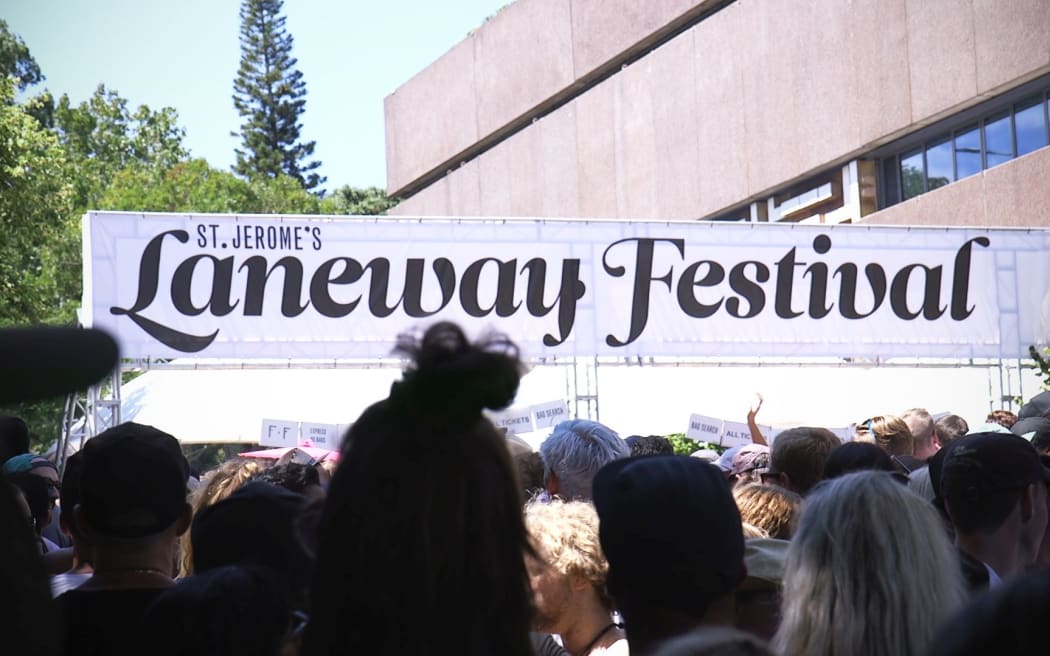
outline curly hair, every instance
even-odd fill
[[[194,515],[202,509],[225,499],[246,483],[263,472],[267,468],[256,460],[238,459],[230,459],[202,476],[203,483],[190,500]],[[193,557],[190,528],[180,538],[179,577],[185,577],[193,574]]]
[[[780,487],[752,483],[737,487],[732,491],[743,522],[766,532],[769,538],[790,539],[795,527],[801,504],[801,497],[795,493]]]
[[[562,575],[579,577],[589,582],[598,592],[601,600],[611,611],[612,603],[605,590],[605,586],[609,567],[599,540],[599,518],[593,505],[589,502],[575,501],[567,502],[557,499],[547,503],[535,501],[525,506],[525,523],[535,549],[544,562]]]
[[[988,413],[986,420],[987,423],[995,423],[1009,429],[1017,422],[1017,415],[1009,410],[1002,409],[998,409]]]

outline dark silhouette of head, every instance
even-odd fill
[[[482,414],[482,409],[501,409],[510,404],[516,394],[522,370],[516,347],[504,337],[494,335],[472,344],[457,325],[438,322],[419,339],[402,337],[397,350],[411,359],[402,380],[393,385],[389,397],[365,410],[348,432],[323,511],[312,597],[312,615],[303,641],[304,654],[501,654],[521,656],[531,653],[528,635],[532,602],[523,555],[530,553],[515,474],[503,437]]]
[[[0,466],[11,457],[29,452],[30,441],[28,428],[25,422],[21,418],[13,416],[0,416]]]
[[[644,652],[658,642],[705,624],[732,624],[731,595],[744,576],[744,544],[740,516],[724,476],[718,467],[694,458],[675,456],[652,456],[614,461],[599,471],[594,481],[594,501],[600,520],[600,541],[609,563],[608,588],[624,618],[631,651]]]

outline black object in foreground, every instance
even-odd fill
[[[60,327],[35,327],[0,330],[0,394],[0,403],[29,401],[61,395],[86,388],[111,372],[118,362],[118,347],[113,338],[100,330]]]

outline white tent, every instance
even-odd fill
[[[933,413],[950,411],[962,415],[972,426],[981,424],[990,407],[1001,407],[999,370],[968,367],[802,367],[682,366],[678,367],[601,366],[597,369],[599,418],[622,435],[684,432],[691,412],[742,422],[757,391],[766,398],[758,422],[777,427],[805,424],[842,427],[876,414],[898,414],[911,407],[925,407]],[[352,423],[365,407],[386,397],[391,383],[401,375],[397,368],[352,368],[344,369],[159,369],[149,371],[122,387],[122,420],[154,425],[177,436],[184,443],[231,442],[258,443],[263,419],[324,423]],[[539,366],[524,377],[515,407],[563,399],[569,402],[570,414],[574,408],[570,368]],[[1030,396],[1038,391],[1038,380],[1028,371],[1020,382],[1015,379],[1010,388]],[[526,436],[535,445],[544,434]]]

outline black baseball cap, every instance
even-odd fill
[[[1050,481],[1050,469],[1044,467],[1035,448],[1024,438],[1008,433],[987,432],[964,436],[952,442],[946,449],[941,472],[941,496],[947,499],[978,499],[984,494],[1023,488],[1031,484]]]
[[[171,435],[151,426],[128,422],[111,428],[90,439],[84,447],[80,486],[80,509],[87,526],[78,526],[82,531],[115,538],[140,538],[158,533],[170,527],[186,509],[188,465],[177,440]]]
[[[593,481],[593,498],[600,520],[600,541],[609,563],[608,588],[614,598],[627,598],[661,607],[702,614],[710,603],[735,589],[742,579],[744,546],[740,515],[724,476],[718,467],[695,458],[672,455],[618,460],[603,467]]]
[[[1044,417],[1050,414],[1050,391],[1045,391],[1032,397],[1028,402],[1022,405],[1017,414],[1019,420],[1035,417]]]

